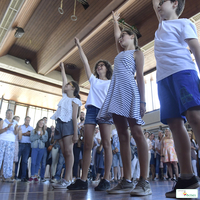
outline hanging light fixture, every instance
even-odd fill
[[[21,27],[16,27],[16,31],[14,35],[16,38],[21,38],[25,32]]]

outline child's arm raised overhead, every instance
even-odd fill
[[[74,40],[75,40],[75,44],[76,44],[79,50],[79,54],[82,61],[83,62],[86,73],[88,80],[89,80],[92,74],[91,71],[88,60],[80,44],[79,39],[75,37]]]
[[[160,17],[158,13],[158,8],[160,1],[161,0],[152,0],[154,10],[156,14],[158,21],[160,21]]]
[[[141,117],[143,117],[146,111],[145,93],[145,88],[143,72],[144,60],[144,56],[142,52],[143,51],[135,51],[134,56],[135,56],[136,70],[136,78],[139,91],[140,95],[140,111]]]
[[[63,82],[62,87],[62,93],[64,93],[64,89],[67,83],[67,78],[65,72],[64,64],[62,61],[60,64],[62,79]]]
[[[200,72],[200,44],[198,40],[199,39],[194,38],[192,39],[187,39],[185,40],[190,48],[190,49],[192,52],[195,58],[197,65],[199,69]]]
[[[117,51],[118,53],[122,51],[123,51],[123,49],[120,45],[119,43],[119,39],[121,34],[121,30],[120,30],[118,22],[119,14],[114,12],[113,10],[112,12],[114,27],[114,34],[116,45]]]

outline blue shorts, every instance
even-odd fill
[[[167,119],[174,118],[183,118],[186,122],[185,113],[188,109],[196,106],[200,106],[200,96],[199,85],[200,81],[198,77],[197,71],[193,70],[184,70],[171,75],[168,77],[158,82],[158,94],[160,102],[160,117],[161,121],[163,124],[167,124]]]
[[[98,120],[96,119],[99,111],[100,109],[94,106],[90,105],[88,105],[87,108],[86,116],[85,121],[84,125],[85,124],[95,124],[93,125],[102,124],[112,124],[111,122]]]

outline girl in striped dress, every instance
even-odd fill
[[[148,148],[141,126],[145,123],[142,119],[146,110],[144,82],[143,73],[144,57],[138,46],[136,34],[130,30],[125,30],[121,31],[118,24],[119,15],[113,12],[114,29],[114,33],[118,54],[114,61],[114,70],[107,96],[98,114],[97,119],[112,120],[114,121],[117,131],[119,135],[121,154],[123,164],[124,176],[123,180],[115,187],[107,192],[110,193],[130,193],[132,196],[137,195],[147,195],[151,194],[151,190],[149,182],[146,180],[147,176],[148,160]],[[140,178],[135,188],[131,180],[131,161],[130,140],[130,136],[128,130],[128,123],[134,139],[135,139],[138,149],[138,153],[141,170],[140,171]],[[137,73],[136,79],[137,81],[137,85],[134,76],[136,71]]]

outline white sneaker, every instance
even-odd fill
[[[67,189],[67,187],[71,184],[70,180],[69,182],[64,179],[61,181],[61,182],[51,186],[55,189]]]
[[[53,183],[58,183],[58,181],[55,177],[54,179],[51,179],[50,182]]]
[[[151,195],[152,193],[151,189],[150,184],[148,181],[144,180],[139,180],[135,188],[131,191],[130,195],[133,196],[142,196]]]

